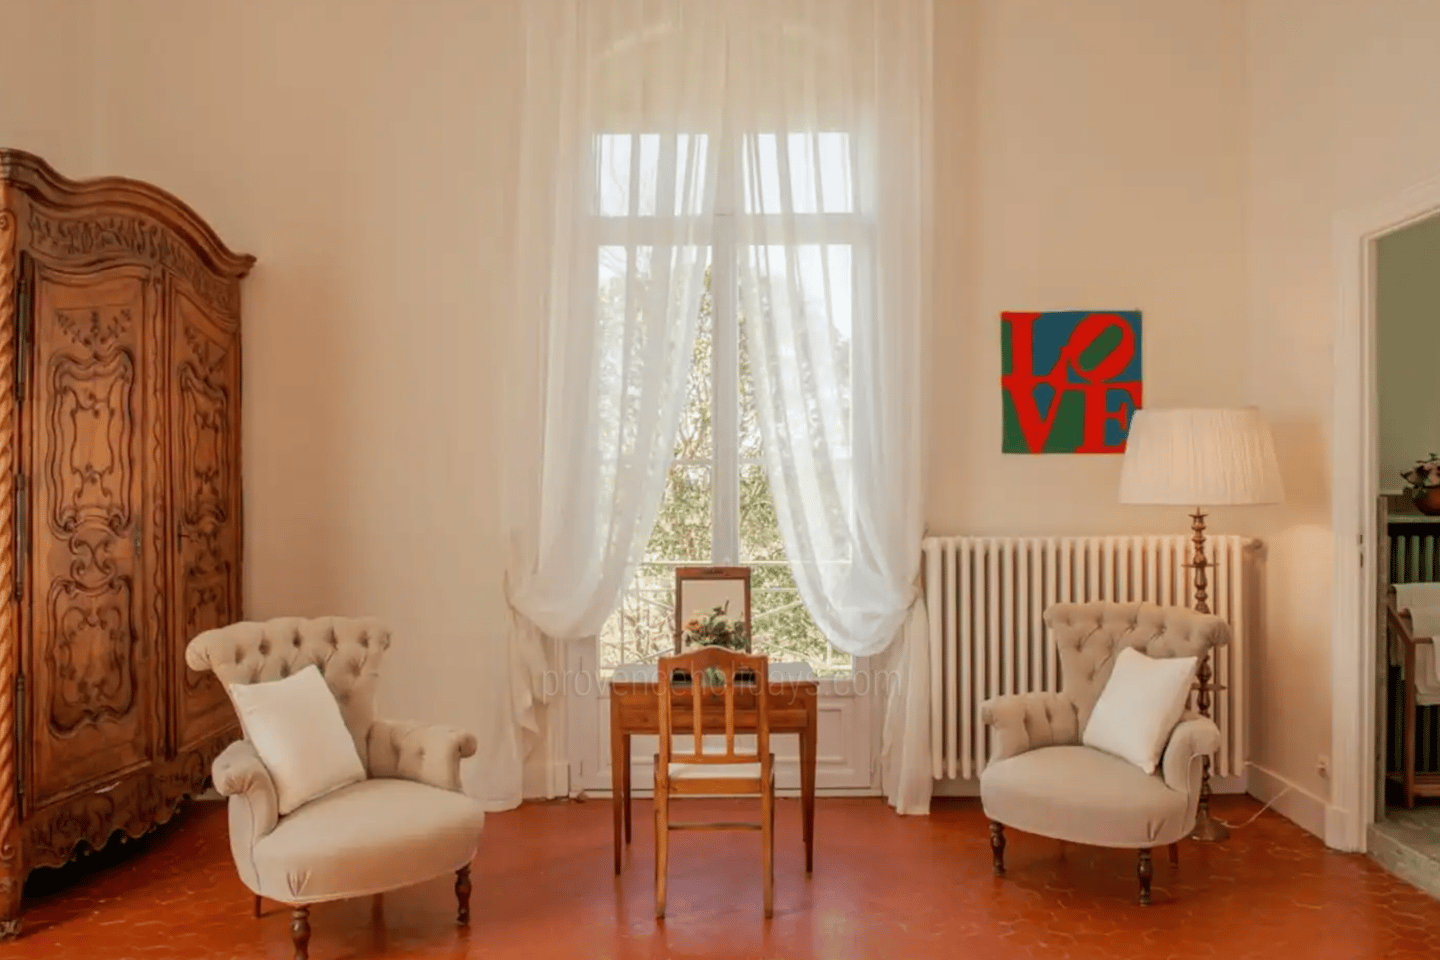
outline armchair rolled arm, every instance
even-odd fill
[[[248,741],[240,740],[229,745],[212,763],[212,778],[216,791],[222,795],[231,798],[232,809],[237,802],[243,804],[249,823],[248,843],[252,844],[272,831],[278,822],[278,797],[272,777],[252,745]],[[241,839],[232,835],[232,842]]]
[[[411,721],[377,720],[371,725],[367,737],[370,776],[406,779],[457,792],[461,790],[460,761],[476,753],[478,744],[474,735],[460,729]]]
[[[1191,714],[1177,724],[1172,732],[1162,757],[1161,770],[1165,782],[1168,787],[1179,792],[1188,794],[1198,792],[1200,773],[1199,761],[1202,757],[1212,755],[1220,748],[1221,735],[1214,721]]]
[[[996,731],[996,747],[990,758],[992,764],[1040,747],[1080,743],[1078,713],[1074,703],[1066,695],[1058,693],[1031,692],[991,698],[981,705],[981,720]]]

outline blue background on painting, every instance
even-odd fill
[[[1032,327],[1033,371],[1036,376],[1044,376],[1051,372],[1059,358],[1060,352],[1080,322],[1090,314],[1101,313],[1118,315],[1129,322],[1135,335],[1137,349],[1129,364],[1115,381],[1122,382],[1133,382],[1141,380],[1141,311],[1105,310],[1043,312],[1037,317]],[[1047,410],[1054,393],[1048,385],[1037,385],[1035,395],[1041,410]],[[1084,383],[1073,369],[1067,372],[1067,382]]]
[[[1042,416],[1048,416],[1051,405],[1056,395],[1055,389],[1048,384],[1042,382],[1035,385],[1032,390],[1036,403],[1036,407]]]

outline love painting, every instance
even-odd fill
[[[1003,452],[1027,454],[1123,454],[1132,414],[1142,406],[1141,313],[1137,311],[1107,311],[1002,312]]]

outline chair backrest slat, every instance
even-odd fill
[[[698,755],[703,753],[703,717],[702,684],[696,674],[692,672],[691,681],[693,745],[692,752]]]
[[[727,755],[733,755],[735,750],[734,742],[735,738],[735,700],[734,693],[736,686],[736,671],[733,663],[724,667],[726,684],[725,711],[725,725],[726,751]]]

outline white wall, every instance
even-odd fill
[[[1287,504],[1257,512],[1257,524],[1271,542],[1267,597],[1268,629],[1256,678],[1264,695],[1255,702],[1255,761],[1302,790],[1284,801],[1290,812],[1315,830],[1330,788],[1316,768],[1317,757],[1330,754],[1330,617],[1333,547],[1330,516],[1331,349],[1338,299],[1335,232],[1337,220],[1389,198],[1440,170],[1440,78],[1440,4],[1420,0],[1250,0],[1248,7],[1249,154],[1247,243],[1248,287],[1245,337],[1233,346],[1247,358],[1248,394],[1278,422],[1277,443],[1287,486]]]
[[[1434,217],[1381,238],[1377,252],[1377,318],[1380,465],[1379,490],[1399,494],[1407,485],[1400,476],[1418,461],[1440,451],[1440,300],[1440,217]]]
[[[474,726],[487,708],[496,647],[507,628],[498,527],[499,389],[510,277],[507,223],[517,55],[513,4],[462,0],[308,0],[101,0],[102,169],[156,182],[193,205],[231,246],[259,258],[244,291],[245,590],[247,615],[375,614],[390,620],[397,638],[382,678],[381,707],[389,713]]]
[[[0,16],[6,40],[5,56],[0,57],[0,147],[22,149],[41,156],[63,174],[72,178],[90,176],[96,130],[94,52],[95,34],[95,0],[0,0]]]
[[[260,258],[247,294],[245,402],[248,614],[374,612],[392,620],[400,640],[385,689],[394,710],[464,723],[475,717],[485,647],[505,626],[498,533],[496,389],[508,278],[505,209],[515,117],[507,113],[516,78],[514,2],[350,0],[339,2],[100,0],[100,168],[155,181],[193,204],[231,244]],[[1000,454],[999,313],[1006,309],[1138,307],[1144,311],[1147,404],[1244,403],[1247,362],[1233,345],[1244,334],[1244,26],[1239,6],[1202,0],[976,0],[936,4],[938,249],[928,523],[937,532],[1031,533],[1184,531],[1185,511],[1120,507],[1116,502],[1119,457],[1011,457]],[[1243,516],[1215,515],[1216,532],[1247,532]]]
[[[1144,404],[1151,406],[1245,403],[1246,357],[1233,347],[1245,330],[1243,205],[1245,176],[1243,21],[1239,4],[1201,0],[984,0],[936,5],[938,286],[930,357],[932,384],[928,523],[936,534],[1186,533],[1186,509],[1122,507],[1117,501],[1120,457],[1001,454],[1000,313],[1006,310],[1139,308],[1143,314]],[[1247,533],[1248,517],[1215,514],[1215,533]]]
[[[1146,403],[1158,405],[1259,403],[1275,424],[1288,498],[1283,506],[1216,512],[1211,529],[1267,538],[1266,633],[1257,648],[1254,753],[1266,784],[1300,787],[1281,807],[1316,830],[1329,787],[1314,766],[1330,745],[1330,333],[1335,309],[1334,219],[1440,169],[1440,3],[1409,0],[957,0],[937,3],[938,307],[933,321],[929,523],[934,532],[1057,533],[1183,530],[1181,511],[1117,506],[1118,458],[1001,456],[998,315],[1001,310],[1133,306],[1144,310]],[[96,21],[84,17],[90,2],[13,3],[32,36],[6,65],[0,124],[8,143],[44,152],[61,167],[150,178],[193,204],[231,244],[261,258],[247,292],[245,386],[249,613],[377,612],[394,620],[400,639],[384,693],[394,709],[463,722],[484,710],[482,647],[505,629],[497,500],[499,347],[509,292],[506,191],[511,171],[516,0],[347,1],[99,0]]]

